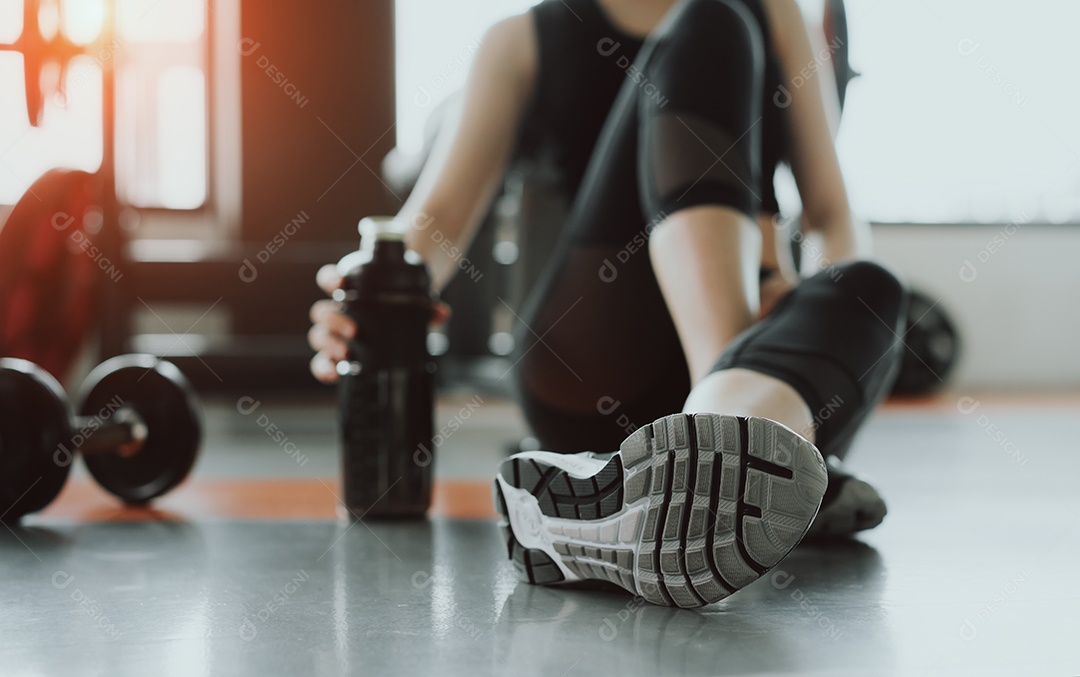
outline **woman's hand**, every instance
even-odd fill
[[[762,280],[760,284],[760,303],[759,320],[767,316],[783,296],[797,285],[797,281],[788,280],[779,270],[773,270],[770,275]]]
[[[348,343],[355,335],[356,327],[352,319],[341,312],[341,304],[333,300],[325,299],[313,304],[310,311],[310,318],[313,324],[308,333],[308,341],[312,348],[317,351],[310,363],[310,371],[320,381],[326,383],[336,382],[338,378],[337,363],[345,359],[348,351]],[[319,270],[317,276],[317,284],[329,295],[341,287],[342,280],[335,264],[328,264]],[[446,322],[451,314],[451,309],[446,303],[439,301],[432,305],[432,326],[437,326]]]

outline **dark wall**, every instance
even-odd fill
[[[258,264],[258,280],[236,292],[253,300],[233,305],[232,326],[236,335],[303,337],[307,329],[307,306],[320,295],[312,280],[319,265],[335,260],[357,245],[356,223],[365,215],[397,212],[398,204],[376,176],[382,158],[395,144],[393,0],[241,0],[242,187],[242,240],[249,257]]]
[[[397,206],[371,170],[378,171],[380,160],[394,144],[393,0],[242,0],[241,46],[247,54],[242,61],[243,170],[243,238],[257,244],[269,240],[302,211],[310,218],[292,238],[301,241],[356,240],[356,222],[365,214],[395,211]]]

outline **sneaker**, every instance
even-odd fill
[[[786,427],[769,419],[701,413],[668,415],[633,432],[614,453],[599,455],[588,452],[570,455],[539,451],[519,452],[502,463],[494,483],[494,500],[501,515],[508,555],[522,579],[535,584],[553,584],[591,579],[612,582],[654,604],[694,608],[721,600],[767,573],[804,537],[814,518],[826,489],[826,467],[816,447]]]
[[[828,484],[818,516],[814,521],[808,534],[812,538],[832,538],[848,536],[877,526],[882,523],[887,513],[886,504],[876,489],[869,483],[848,473],[838,457],[830,456],[827,463],[828,475]]]

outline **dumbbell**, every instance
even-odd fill
[[[925,396],[939,390],[949,378],[960,359],[962,339],[949,313],[941,304],[926,293],[918,290],[912,290],[909,295],[904,343],[905,347],[897,376],[891,391],[892,395],[907,396]]]
[[[201,414],[191,385],[175,365],[148,355],[122,355],[108,360],[92,370],[78,392],[74,416],[66,395],[54,376],[32,363],[21,359],[0,358],[0,521],[11,521],[45,507],[58,495],[67,478],[75,453],[81,454],[90,473],[101,486],[128,504],[142,504],[171,490],[186,478],[195,463],[202,436]]]

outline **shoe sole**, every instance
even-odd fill
[[[503,462],[494,483],[495,504],[505,519],[502,523],[509,556],[522,579],[534,584],[552,584],[587,579],[610,581],[654,604],[693,608],[719,601],[752,582],[776,565],[805,535],[818,510],[828,480],[823,459],[814,446],[783,425],[767,419],[703,413],[668,415],[633,432],[610,459],[601,460],[546,452],[522,452]]]

